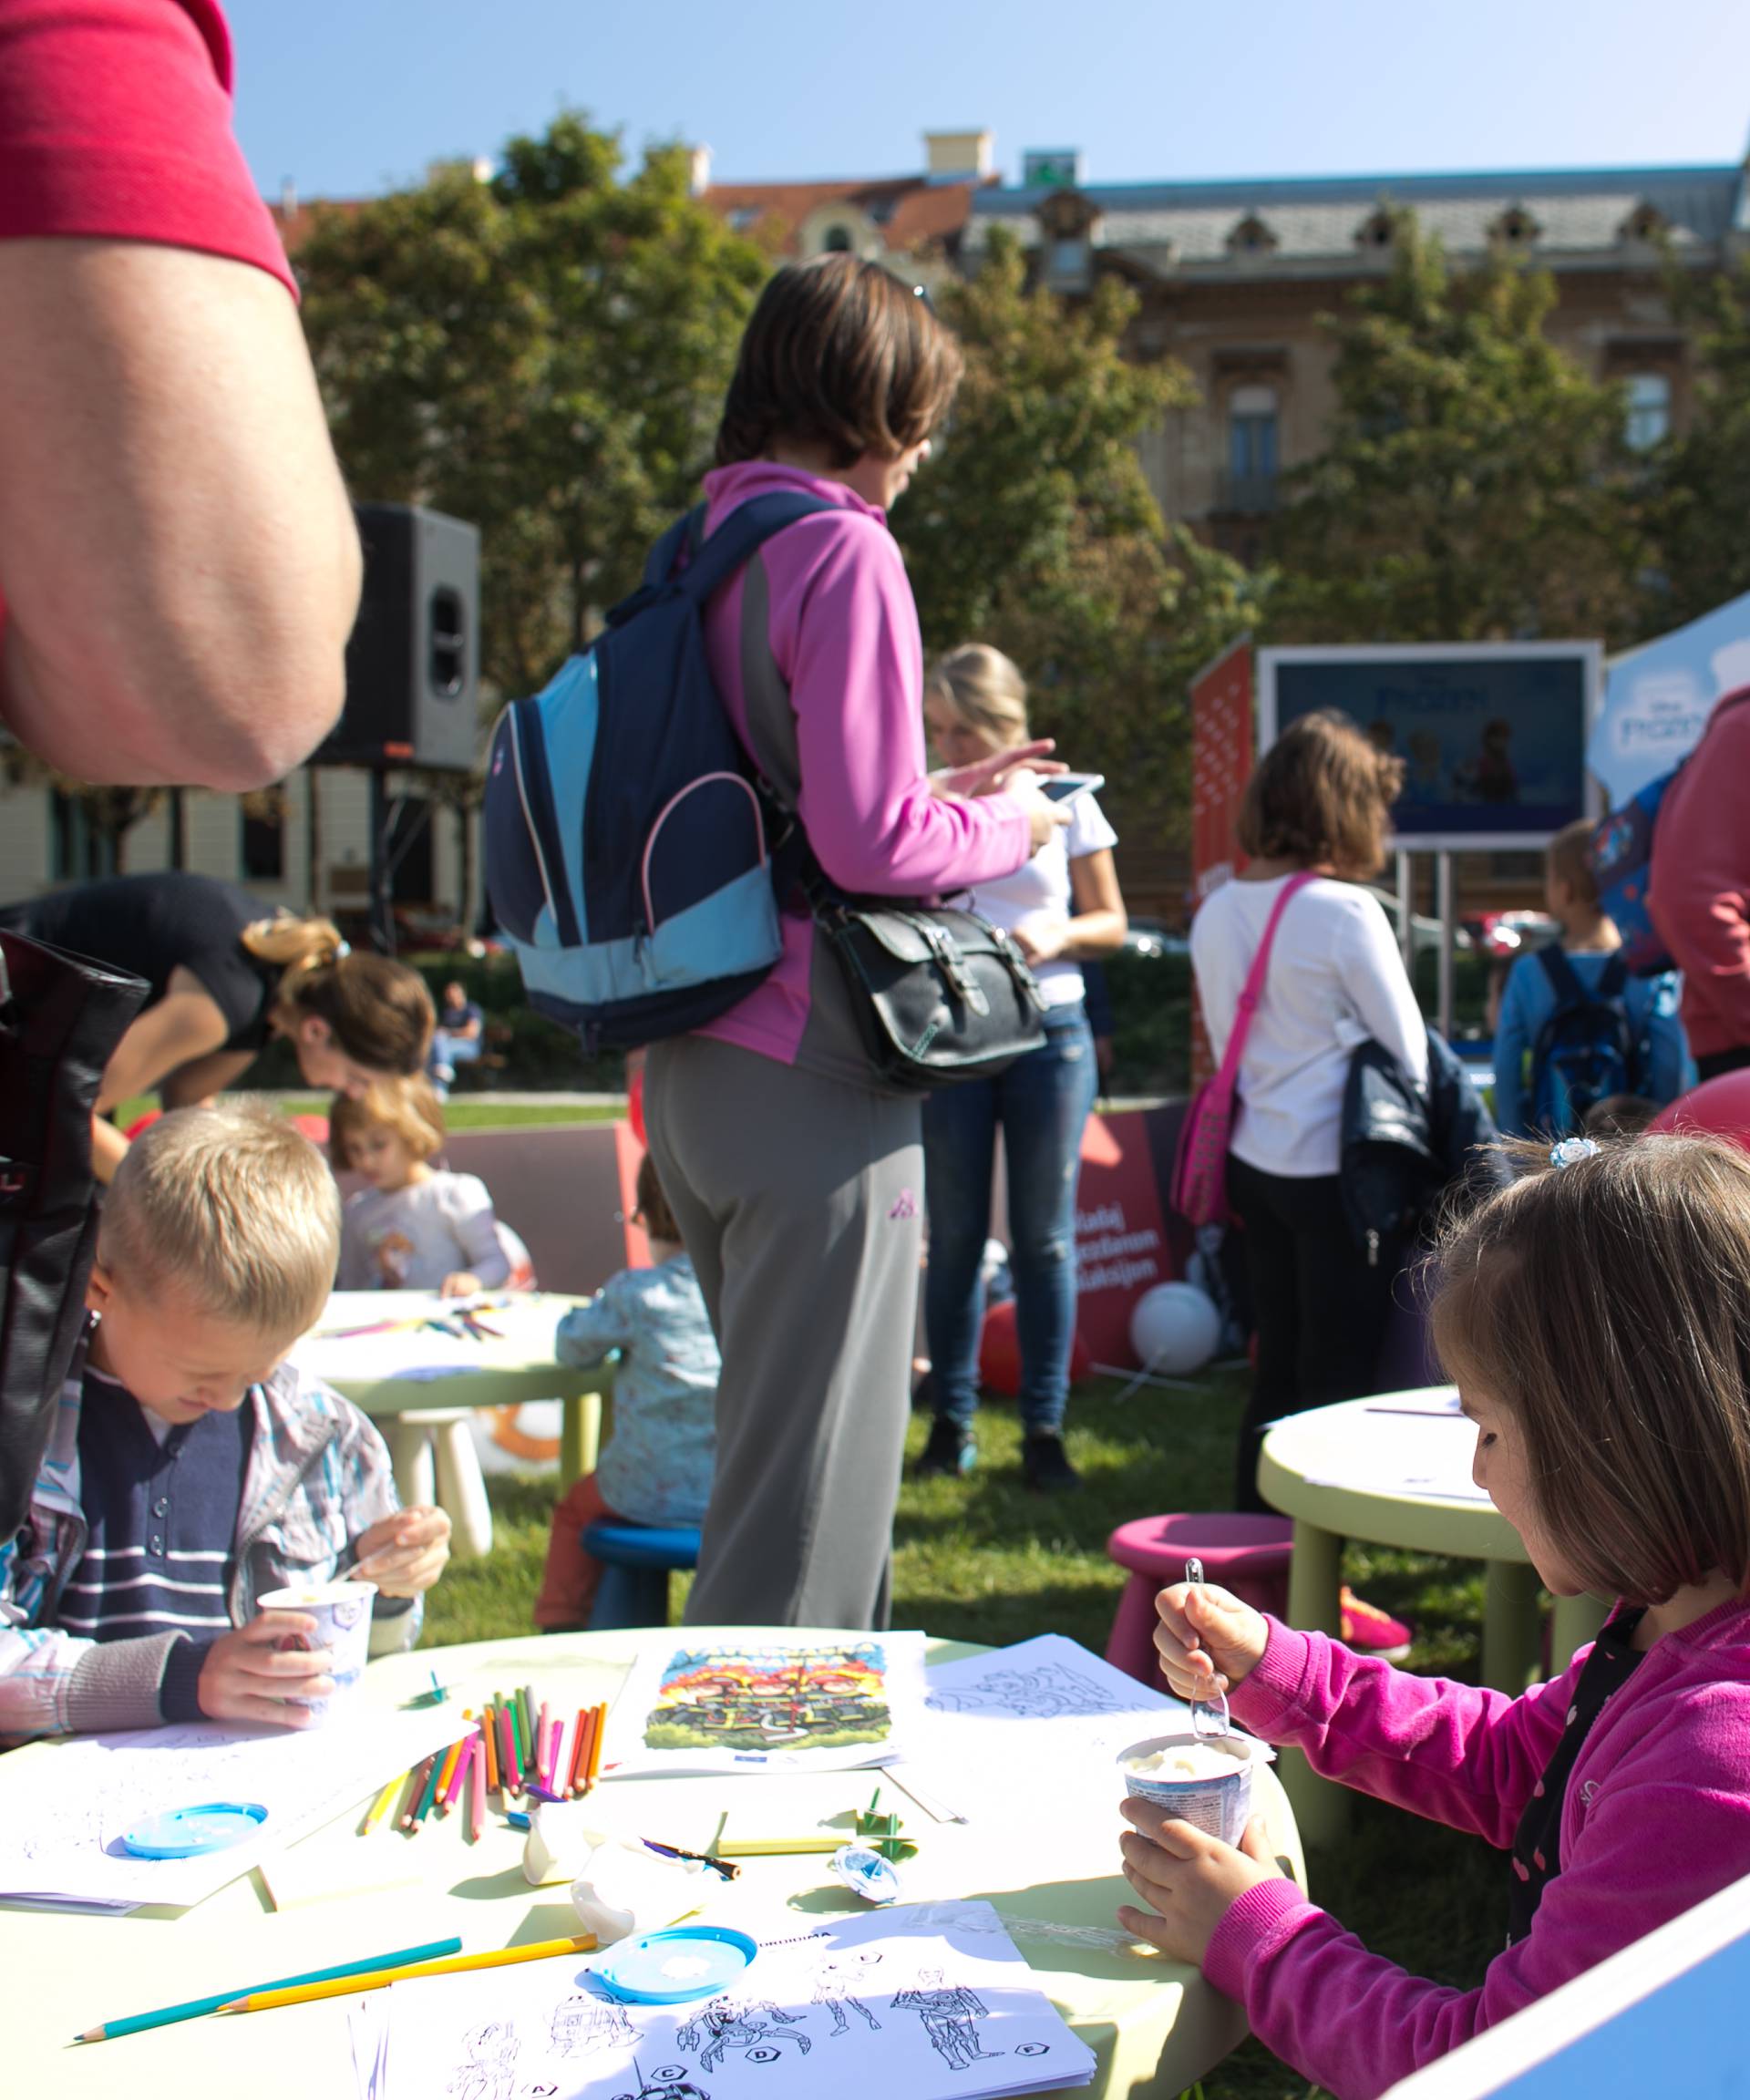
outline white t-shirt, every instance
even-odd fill
[[[533,1270],[524,1243],[496,1217],[489,1192],[479,1177],[438,1169],[427,1179],[389,1192],[367,1187],[349,1198],[345,1205],[337,1289],[437,1290],[451,1273],[473,1272],[484,1289],[532,1287]]]
[[[1069,862],[1116,845],[1118,838],[1090,792],[1073,797],[1066,805],[1070,824],[1055,831],[1045,846],[1015,872],[998,880],[979,885],[970,893],[973,908],[992,923],[1011,933],[1027,920],[1061,922],[1075,914]],[[1084,997],[1083,971],[1074,960],[1055,959],[1032,966],[1047,1005],[1071,1004]]]
[[[1231,1151],[1259,1170],[1292,1179],[1333,1175],[1340,1165],[1342,1102],[1352,1053],[1370,1037],[1384,1045],[1426,1086],[1428,1065],[1426,1031],[1402,962],[1395,935],[1379,901],[1364,888],[1321,877],[1290,900],[1278,926],[1264,984],[1240,1059]],[[1225,1051],[1244,983],[1286,878],[1265,881],[1230,880],[1206,899],[1191,927],[1191,954],[1205,1024],[1218,1062]]]

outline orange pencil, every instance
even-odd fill
[[[580,1795],[586,1790],[590,1748],[595,1726],[595,1709],[590,1708],[580,1713],[580,1735],[574,1756],[574,1767],[572,1784],[574,1792]]]
[[[582,1765],[587,1720],[586,1709],[579,1709],[576,1716],[575,1728],[569,1758],[566,1765],[564,1792],[570,1796],[581,1792]]]
[[[485,1785],[489,1790],[497,1791],[500,1783],[493,1724],[495,1712],[489,1702],[483,1710],[480,1724]]]
[[[605,1702],[594,1708],[593,1724],[585,1779],[585,1792],[589,1791],[596,1782],[602,1762],[608,1710]]]
[[[446,1812],[448,1805],[448,1791],[461,1756],[463,1745],[459,1740],[444,1753],[433,1795],[432,1807],[438,1813]]]

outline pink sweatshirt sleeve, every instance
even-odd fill
[[[800,777],[799,814],[827,876],[849,891],[909,896],[950,891],[1013,873],[1026,861],[1031,846],[1028,817],[1019,803],[1000,795],[968,800],[934,796],[927,785],[921,709],[922,661],[915,606],[898,545],[875,520],[835,515],[828,546],[809,569],[788,671],[798,735]],[[799,546],[813,536],[806,525],[784,536]]]
[[[1582,1782],[1566,1806],[1562,1869],[1547,1886],[1528,1935],[1491,1963],[1481,1989],[1465,1992],[1414,1977],[1363,1945],[1285,1879],[1257,1885],[1230,1907],[1203,1961],[1208,1980],[1245,2006],[1252,2030],[1270,2050],[1343,2100],[1365,2100],[1581,1972],[1750,1870],[1750,1802],[1741,1784],[1747,1733],[1745,1686],[1714,1685],[1672,1699],[1651,1729],[1596,1782]],[[1300,1744],[1321,1771],[1340,1771],[1370,1791],[1507,1841],[1523,1797],[1518,1789],[1536,1743],[1560,1735],[1571,1674],[1520,1702],[1412,1677],[1344,1654],[1322,1637],[1291,1633],[1272,1623],[1269,1678],[1242,1686],[1233,1704],[1262,1735]],[[1485,1810],[1486,1782],[1452,1768],[1464,1756],[1513,1792]],[[1301,1710],[1289,1710],[1289,1678],[1301,1685]],[[1395,1784],[1383,1784],[1394,1760],[1402,1767]],[[1508,1867],[1502,1862],[1503,1920]]]

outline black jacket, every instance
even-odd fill
[[[1374,1040],[1361,1045],[1351,1059],[1343,1100],[1340,1162],[1342,1199],[1352,1234],[1372,1261],[1398,1258],[1413,1238],[1430,1226],[1446,1193],[1467,1209],[1513,1179],[1499,1148],[1498,1128],[1461,1060],[1439,1034],[1429,1028],[1429,1090],[1426,1101],[1400,1061]]]

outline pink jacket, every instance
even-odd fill
[[[739,504],[767,491],[803,489],[835,505],[833,512],[802,520],[780,531],[707,608],[706,634],[714,677],[742,739],[762,772],[797,808],[827,876],[848,891],[916,897],[953,890],[1013,873],[1030,855],[1027,813],[1004,796],[965,801],[940,798],[929,790],[922,719],[922,653],[916,610],[902,558],[880,511],[840,484],[768,462],[749,462],[715,470],[705,478],[709,530]],[[819,965],[810,920],[787,913],[784,954],[771,977],[703,1032],[778,1060],[835,1069],[835,1052],[808,1055]]]
[[[1527,1937],[1492,1961],[1481,1989],[1466,1992],[1415,1978],[1363,1945],[1286,1879],[1257,1885],[1234,1903],[1217,1930],[1202,1965],[1209,1981],[1245,2006],[1253,2031],[1271,2050],[1342,2100],[1365,2100],[1750,1871],[1750,1608],[1735,1601],[1657,1642],[1600,1714],[1573,1767],[1561,1817],[1560,1871],[1546,1888]],[[1264,1740],[1300,1747],[1321,1774],[1505,1848],[1560,1739],[1586,1647],[1565,1673],[1518,1698],[1412,1674],[1357,1655],[1322,1634],[1294,1632],[1271,1620],[1266,1655],[1231,1698],[1234,1714]],[[1502,1858],[1501,1915],[1505,1931],[1508,1860]]]

